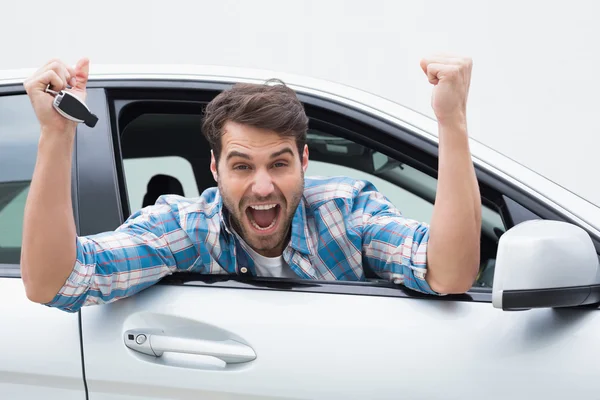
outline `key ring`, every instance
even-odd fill
[[[59,92],[57,92],[53,90],[50,89],[51,84],[48,84],[45,90],[45,92],[49,93],[56,97],[58,94],[59,96]]]

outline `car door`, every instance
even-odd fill
[[[81,312],[86,381],[90,400],[175,398],[238,399],[476,399],[535,398],[558,399],[588,395],[600,390],[594,380],[600,369],[589,357],[599,351],[596,338],[600,325],[600,315],[596,309],[537,309],[510,313],[491,307],[494,259],[498,236],[520,220],[552,216],[552,211],[489,172],[478,171],[484,204],[481,274],[468,294],[437,297],[423,296],[371,276],[371,281],[351,283],[203,276],[196,274],[176,274],[134,296],[109,304],[84,307]],[[151,194],[151,176],[166,175],[179,182],[186,197],[213,184],[208,173],[208,151],[199,134],[200,107],[227,84],[160,81],[95,82],[88,100],[104,119],[97,130],[82,128],[78,140],[78,159],[81,230],[85,235],[115,228]],[[406,213],[427,221],[435,195],[436,149],[404,128],[390,124],[351,106],[312,91],[300,94],[312,123],[308,138],[312,163],[310,173],[331,175],[340,173],[372,180]]]
[[[40,130],[28,98],[24,93],[22,86],[0,86],[0,381],[0,399],[85,399],[78,314],[69,314],[30,302],[26,296],[19,269],[23,214],[30,181],[33,173]]]

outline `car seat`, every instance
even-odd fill
[[[142,207],[144,207],[155,204],[156,200],[162,195],[173,194],[184,196],[184,191],[181,182],[173,176],[161,174],[157,174],[150,179],[147,186],[147,191],[144,197]]]

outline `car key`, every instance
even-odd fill
[[[90,127],[94,127],[98,121],[98,117],[90,111],[86,104],[70,92],[63,90],[59,92],[50,89],[50,85],[48,85],[45,91],[55,96],[53,103],[53,105],[57,112],[67,119],[80,123],[84,123]]]

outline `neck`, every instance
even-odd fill
[[[279,257],[282,255],[283,251],[283,246],[279,246],[275,249],[261,250],[256,249],[251,246],[250,246],[255,252],[264,257],[272,258]]]

